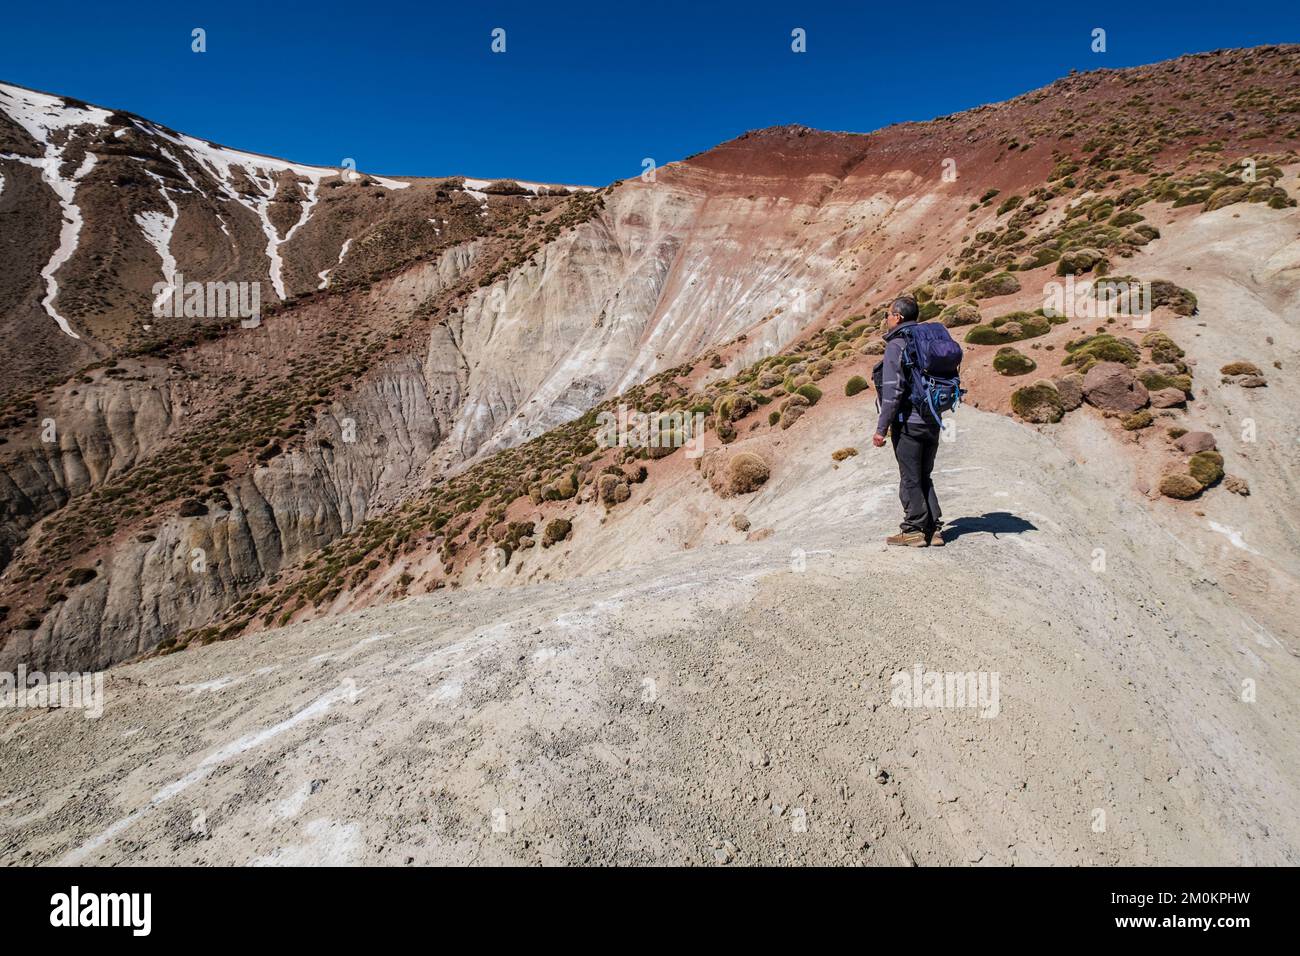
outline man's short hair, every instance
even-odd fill
[[[916,321],[919,315],[919,308],[915,299],[910,296],[902,296],[893,301],[891,311],[899,315],[902,321],[907,322]]]

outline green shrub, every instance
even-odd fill
[[[1011,396],[1012,411],[1023,420],[1034,423],[1058,423],[1064,415],[1064,407],[1059,392],[1050,382],[1042,381],[1015,390]]]
[[[820,399],[823,393],[818,387],[810,383],[799,386],[797,393],[807,399],[810,405],[815,405]]]
[[[1132,431],[1143,429],[1151,425],[1154,419],[1152,413],[1147,409],[1142,409],[1134,413],[1124,417],[1121,421],[1122,426],[1125,430]]]
[[[1215,191],[1206,199],[1202,211],[1209,212],[1233,204],[1244,201],[1248,198],[1252,187],[1244,185],[1226,186]]]
[[[1151,281],[1151,291],[1152,303],[1153,307],[1167,306],[1178,315],[1189,316],[1196,313],[1198,305],[1196,296],[1188,290],[1166,280],[1158,280]]]
[[[1140,345],[1151,350],[1152,360],[1159,364],[1177,364],[1184,356],[1184,351],[1165,333],[1161,331],[1154,331],[1143,337]]]
[[[1182,500],[1191,499],[1200,493],[1204,486],[1191,475],[1186,473],[1171,473],[1162,477],[1158,487],[1159,492],[1164,496]]]
[[[746,393],[731,393],[722,397],[717,404],[717,412],[719,420],[732,421],[737,421],[753,410],[754,404]]]
[[[1050,246],[1044,245],[1032,251],[1028,257],[1018,263],[1020,271],[1037,268],[1058,261],[1060,257],[1060,252]]]
[[[1069,354],[1062,360],[1062,364],[1074,366],[1079,372],[1085,372],[1099,362],[1107,361],[1121,363],[1134,368],[1140,359],[1140,352],[1137,345],[1130,340],[1103,333],[1067,343],[1065,347]]]
[[[845,385],[845,392],[846,396],[851,397],[855,396],[869,387],[869,383],[863,376],[855,375],[848,380]]]
[[[546,500],[565,500],[573,498],[577,494],[578,486],[576,474],[570,472],[544,488],[542,497]]]
[[[1031,359],[1012,346],[1005,346],[998,351],[993,360],[993,367],[998,374],[1006,376],[1017,376],[1027,374],[1036,369],[1036,363]]]
[[[1210,197],[1212,190],[1208,188],[1196,189],[1184,194],[1180,195],[1173,203],[1174,208],[1180,208],[1185,206],[1205,203]]]
[[[1223,457],[1218,451],[1201,451],[1190,458],[1188,464],[1188,473],[1203,486],[1208,487],[1221,480],[1224,474],[1223,465]]]
[[[1169,388],[1175,388],[1190,395],[1192,383],[1191,376],[1182,374],[1168,375],[1155,369],[1144,369],[1138,373],[1139,380],[1148,391],[1156,391]]]
[[[980,322],[981,316],[978,308],[970,303],[961,303],[949,306],[943,310],[939,317],[940,322],[946,327],[951,328],[975,324]]]
[[[1013,294],[1021,290],[1021,285],[1017,278],[1009,272],[1001,272],[981,278],[973,285],[973,293],[976,298],[989,298]]]
[[[1096,249],[1086,248],[1078,248],[1062,252],[1058,261],[1056,273],[1063,276],[1083,274],[1094,270],[1101,274],[1108,270],[1109,261],[1105,254]]]
[[[562,518],[556,518],[548,522],[543,532],[542,547],[547,548],[568,538],[572,531],[572,525],[569,520]]]
[[[970,329],[965,336],[965,341],[970,344],[985,345],[1003,345],[1040,336],[1050,331],[1051,323],[1045,316],[1027,312],[1013,312],[995,319],[984,325],[978,325]]]

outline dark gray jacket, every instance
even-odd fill
[[[889,426],[898,420],[900,413],[908,424],[927,425],[927,421],[919,411],[911,406],[907,381],[903,363],[903,354],[906,343],[904,330],[910,323],[903,323],[885,336],[886,348],[882,362],[881,384],[878,394],[880,412],[876,429],[877,434],[885,435]]]

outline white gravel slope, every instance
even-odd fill
[[[1297,633],[1270,633],[1215,584],[1217,551],[1188,547],[1139,499],[1120,496],[1041,435],[1006,419],[963,409],[956,443],[942,448],[940,493],[958,536],[945,550],[886,550],[878,541],[896,522],[891,456],[869,450],[832,471],[828,452],[861,436],[860,407],[843,405],[819,432],[790,429],[788,454],[762,493],[725,506],[777,531],[764,541],[712,544],[572,581],[447,593],[111,670],[104,717],[91,721],[72,711],[0,711],[0,861],[8,863],[783,863],[951,864],[1300,863]],[[985,720],[976,709],[891,706],[891,676],[920,664],[926,671],[998,673],[997,716]],[[705,505],[686,475],[677,501],[663,488],[638,522]],[[1256,702],[1241,701],[1242,680],[1256,681]],[[1094,549],[1106,549],[1106,571],[1094,571]]]

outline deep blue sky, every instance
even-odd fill
[[[328,2],[113,3],[75,1],[8,4],[0,23],[0,79],[134,112],[213,141],[309,163],[336,165],[353,156],[362,171],[396,175],[467,175],[597,184],[639,174],[644,156],[661,164],[707,148],[751,128],[796,122],[827,129],[868,131],[898,120],[931,118],[1035,89],[1068,72],[1155,62],[1188,52],[1300,40],[1300,8],[1296,4],[1037,2],[776,3],[718,4],[693,2],[547,3]],[[207,53],[190,52],[192,28],[207,29]],[[1092,28],[1107,29],[1107,53],[1090,52]],[[791,53],[791,29],[807,30],[807,53]],[[506,29],[507,53],[490,52],[491,30]]]

